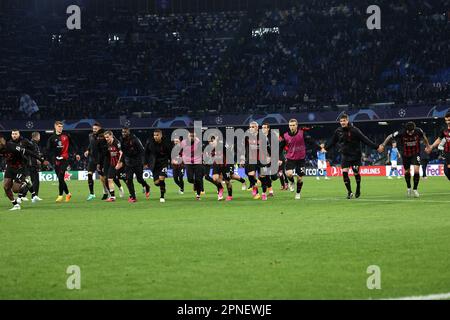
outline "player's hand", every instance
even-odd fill
[[[431,146],[427,146],[425,149],[425,151],[427,154],[431,154],[432,150]]]
[[[120,170],[122,168],[123,164],[122,162],[118,162],[116,166],[115,167],[116,170]]]
[[[378,153],[383,153],[384,151],[384,146],[380,144],[377,150]]]
[[[443,151],[444,151],[445,148],[444,145],[440,144],[438,147],[438,150]]]
[[[47,166],[49,165],[49,162],[46,160],[45,159],[42,163],[42,165]],[[38,162],[40,162],[39,160]]]
[[[97,164],[97,171],[101,171],[101,167],[100,164]]]
[[[76,155],[75,158],[78,162],[79,161],[81,160],[81,156],[80,155]]]
[[[280,160],[278,162],[278,166],[281,166],[283,162]]]
[[[148,169],[149,167],[146,163],[143,167],[144,169]]]
[[[89,155],[89,151],[85,151],[84,153],[84,157],[87,158]]]

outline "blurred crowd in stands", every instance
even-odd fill
[[[369,30],[366,25],[368,0],[350,0],[345,2],[334,0],[305,0],[286,10],[150,15],[123,12],[107,16],[84,19],[81,31],[67,31],[65,16],[32,17],[22,12],[0,16],[0,110],[2,119],[66,119],[164,116],[277,112],[291,112],[320,109],[325,106],[347,105],[349,109],[382,102],[393,102],[404,105],[422,103],[443,103],[450,100],[450,27],[448,11],[450,0],[434,1],[378,1],[381,11],[381,30]],[[20,97],[27,93],[40,109],[27,112],[20,108]]]

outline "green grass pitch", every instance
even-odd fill
[[[249,192],[240,190],[241,184],[235,183],[234,201],[218,203],[213,187],[206,181],[207,193],[200,202],[195,201],[191,185],[186,183],[187,192],[181,197],[172,181],[168,181],[167,203],[159,204],[159,191],[152,185],[152,198],[147,202],[141,193],[137,203],[131,205],[123,198],[114,203],[105,203],[98,199],[87,203],[87,182],[79,181],[68,182],[74,197],[70,203],[55,204],[57,186],[53,183],[43,183],[41,189],[42,202],[34,205],[26,203],[19,212],[9,212],[10,204],[4,196],[0,199],[0,299],[342,299],[374,299],[424,295],[450,292],[450,184],[445,178],[437,177],[420,182],[421,199],[407,199],[404,180],[388,180],[384,178],[363,178],[362,198],[348,201],[341,178],[317,181],[313,178],[306,178],[301,201],[294,201],[294,193],[279,190],[279,181],[274,184],[275,196],[266,202],[252,200]],[[69,276],[66,272],[69,265],[78,265],[81,271],[81,290],[69,290],[65,284]],[[375,264],[381,269],[381,289],[369,290],[366,285],[369,275],[366,268]],[[96,182],[97,197],[100,188]]]

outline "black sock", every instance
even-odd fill
[[[297,192],[296,192],[297,194],[301,193],[302,188],[303,184],[303,181],[297,181]]]
[[[245,179],[241,178],[238,180],[238,181],[243,184],[246,182]]]
[[[351,193],[352,192],[351,187],[351,181],[350,181],[348,172],[343,172],[343,177],[344,183],[347,189],[348,193]]]
[[[194,182],[194,186],[198,197],[199,196],[200,196],[202,189],[202,183],[203,179],[201,180],[197,180]]]
[[[147,182],[144,181],[142,184],[142,185],[145,189],[146,193],[149,192],[150,192],[150,187]]]
[[[405,179],[407,186],[408,189],[411,189],[411,174],[408,172],[406,172],[405,175]]]
[[[66,182],[64,182],[63,187],[64,192],[67,194],[69,194],[70,193],[67,185]]]
[[[356,185],[357,183],[356,192],[359,193],[360,193],[361,177],[360,173],[359,175],[358,173],[356,176],[355,174]]]
[[[209,175],[205,175],[205,180],[209,181],[211,183],[216,184],[212,177]]]
[[[181,191],[184,192],[184,180],[181,178],[179,182],[179,186]]]
[[[24,184],[20,189],[18,195],[19,198],[25,197],[28,191],[28,188],[26,184]]]
[[[286,185],[285,184],[285,182],[284,175],[282,174],[279,175],[281,187],[282,186]]]
[[[128,179],[127,184],[128,190],[129,188],[130,197],[134,199],[136,199],[135,189],[133,179]]]
[[[62,183],[59,183],[58,187],[59,191],[59,196],[62,196],[64,191],[64,189]]]
[[[254,187],[256,185],[257,181],[255,177],[253,176],[248,176],[249,181],[250,183],[250,187]]]
[[[93,174],[89,173],[88,174],[88,182],[89,190],[90,194],[94,195],[94,187]]]
[[[113,180],[116,185],[120,188],[122,187],[121,184],[120,180],[118,178],[114,178]]]
[[[109,192],[111,197],[115,197],[115,191],[114,190],[110,190]]]
[[[13,206],[17,205],[17,203],[18,205],[17,200],[12,200],[14,201],[11,201]]]
[[[262,192],[265,193],[266,193],[268,186],[268,180],[267,182],[268,177],[266,176],[264,177],[260,177],[261,184],[262,188]]]
[[[417,190],[420,180],[420,174],[416,173],[418,174],[415,173],[413,178],[414,184],[414,185],[413,189],[416,190]]]
[[[229,186],[227,186],[227,188],[228,196],[232,197],[232,189],[231,185]]]
[[[166,190],[166,185],[164,180],[162,180],[159,185],[160,187],[160,194],[161,194],[160,198],[164,198],[164,197]]]

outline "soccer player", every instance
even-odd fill
[[[93,175],[97,169],[97,165],[99,164],[100,153],[98,143],[99,145],[99,136],[104,133],[104,131],[99,123],[94,123],[92,127],[92,131],[89,135],[89,144],[87,149],[83,155],[88,159],[87,172],[88,170],[88,178],[89,196],[87,197],[87,201],[91,201],[96,198],[94,190],[94,182]],[[107,192],[103,193],[106,194]]]
[[[278,178],[278,169],[277,172],[270,172],[270,162],[264,165],[260,164],[260,178],[263,191],[261,197],[262,200],[267,200],[266,192],[268,191],[268,196],[273,198],[274,192],[272,186],[272,181],[276,181]],[[279,136],[275,135],[274,131],[270,130],[270,123],[263,123],[262,128],[262,132],[263,136],[261,137],[265,139],[267,149],[265,154],[259,156],[265,157],[269,157],[270,159],[271,153],[271,145],[272,141],[279,142]]]
[[[327,153],[325,149],[321,149],[317,151],[317,169],[316,179],[319,180],[320,180],[320,175],[323,175],[325,179],[326,180],[330,179],[327,176],[327,168],[326,153]]]
[[[303,185],[303,176],[305,175],[306,157],[306,142],[316,145],[315,141],[307,134],[305,130],[298,128],[298,121],[292,118],[289,122],[289,131],[280,136],[280,154],[285,147],[287,147],[286,160],[286,174],[289,181],[292,185],[294,182],[294,176],[297,177],[296,193],[295,197],[296,201],[301,199],[301,192]]]
[[[135,174],[137,180],[142,186],[145,190],[145,194],[147,199],[149,198],[150,194],[150,187],[144,179],[143,176],[143,169],[144,148],[139,138],[132,134],[129,128],[126,127],[122,129],[122,135],[121,144],[125,162],[126,182],[130,193],[129,202],[133,203],[137,201],[136,196],[133,179]]]
[[[406,125],[404,130],[395,132],[389,135],[382,144],[383,149],[394,137],[397,141],[399,143],[402,150],[403,165],[405,173],[405,178],[407,186],[407,196],[411,198],[412,194],[416,199],[420,196],[417,189],[420,181],[420,165],[421,161],[420,156],[420,143],[422,139],[424,141],[427,149],[430,147],[428,140],[422,129],[416,127],[415,122],[408,122]],[[414,166],[414,180],[413,190],[411,190],[411,166]]]
[[[223,200],[223,189],[224,191],[223,182],[226,186],[228,195],[225,201],[232,201],[233,193],[231,180],[235,180],[241,182],[245,187],[245,181],[238,175],[234,171],[234,163],[227,163],[226,158],[226,152],[234,148],[234,144],[229,144],[222,141],[221,145],[225,148],[225,152],[217,148],[219,141],[215,137],[211,137],[209,144],[214,148],[212,152],[212,157],[215,157],[212,167],[213,167],[213,180],[216,185],[218,192],[218,199],[219,201]]]
[[[340,127],[336,129],[330,142],[326,145],[322,145],[323,149],[328,150],[338,144],[340,145],[340,151],[342,156],[341,165],[343,173],[343,177],[344,183],[348,192],[347,199],[351,199],[354,197],[359,198],[361,194],[361,177],[359,170],[361,163],[362,152],[361,151],[361,142],[375,149],[380,153],[384,151],[383,145],[377,145],[367,137],[356,127],[352,125],[349,121],[348,115],[342,114],[340,117]],[[352,168],[357,185],[355,194],[352,193],[351,182],[349,176],[349,169]]]
[[[14,197],[13,192],[24,194],[26,194],[28,190],[28,185],[25,179],[26,156],[32,157],[39,160],[45,165],[49,163],[40,155],[34,153],[18,144],[11,141],[7,142],[3,136],[0,136],[0,155],[6,158],[6,167],[3,184],[6,195],[11,202],[13,206],[10,210],[12,211],[21,209],[20,205]]]
[[[70,201],[72,195],[69,191],[67,184],[64,179],[67,168],[68,167],[69,151],[72,147],[76,151],[75,143],[69,134],[63,131],[64,124],[60,121],[56,121],[54,124],[54,134],[50,136],[47,142],[47,148],[48,158],[52,160],[58,180],[59,188],[59,194],[55,202],[62,202],[64,198],[63,197],[64,192],[66,195],[65,201],[68,202]]]
[[[248,177],[250,183],[249,187],[252,191],[253,199],[257,200],[261,198],[259,194],[257,183],[257,174],[260,170],[259,163],[259,145],[258,136],[259,126],[257,122],[253,121],[249,125],[249,131],[250,135],[245,138],[245,172]]]
[[[113,132],[108,130],[104,132],[104,136],[108,146],[109,158],[109,165],[107,174],[109,190],[109,196],[106,202],[113,202],[116,200],[114,188],[114,179],[119,176],[120,172],[123,168],[123,153],[121,149],[121,145],[119,140],[114,136]]]
[[[165,180],[167,177],[168,167],[171,156],[173,145],[171,141],[165,137],[160,129],[156,129],[153,133],[153,136],[148,139],[146,143],[145,150],[145,160],[146,168],[150,168],[153,174],[154,184],[160,188],[160,202],[163,203],[165,202],[165,198],[166,188]]]
[[[397,147],[397,144],[394,140],[392,143],[392,147],[388,152],[388,160],[391,164],[391,169],[389,174],[388,179],[393,179],[392,177],[394,172],[395,172],[398,179],[401,179],[400,174],[398,170],[398,161],[401,157],[401,156]]]
[[[39,196],[40,181],[39,180],[39,173],[41,166],[41,162],[35,158],[31,157],[30,174],[31,181],[33,188],[34,194],[35,194],[32,198],[32,202],[35,203],[43,200]],[[31,147],[32,145],[31,151],[36,154],[42,157],[42,153],[39,145],[40,141],[40,132],[32,132]]]
[[[26,193],[19,192],[17,200],[19,204],[23,201],[29,201],[26,196],[26,194],[28,191],[32,194],[32,198],[36,196],[33,185],[31,181],[30,173],[30,169],[32,164],[32,158],[24,155],[25,161],[25,166],[23,170],[24,180],[27,184]],[[33,152],[33,146],[31,142],[27,139],[21,136],[19,129],[13,129],[11,132],[11,141],[28,150]],[[34,203],[37,201],[36,199],[32,202]]]
[[[196,193],[196,200],[201,200],[200,196],[201,194],[202,181],[204,173],[203,174],[202,147],[202,143],[198,137],[196,137],[195,133],[191,132],[188,137],[188,139],[183,140],[180,145],[182,149],[182,160],[186,167],[187,172],[187,176],[188,182],[194,185],[194,190]]]
[[[211,173],[212,165],[210,161],[207,161],[211,159],[212,155],[207,152],[205,152],[203,156],[203,171],[204,179],[212,184],[216,186],[217,185],[216,183],[210,174]],[[203,195],[205,194],[204,185],[204,180],[202,179],[201,191],[201,195]],[[209,143],[210,143],[210,141],[206,142]],[[206,145],[205,143],[204,148]]]
[[[181,155],[178,155],[177,157],[172,160],[173,177],[174,181],[177,185],[179,188],[179,194],[184,194],[184,176],[185,170]],[[175,138],[173,141],[175,146],[176,145],[180,145],[181,142],[179,138]]]
[[[450,180],[450,112],[447,112],[445,116],[444,117],[446,125],[446,129],[445,127],[441,132],[439,136],[435,141],[427,150],[428,153],[431,153],[432,150],[437,147],[444,155],[445,160],[446,158],[446,162],[444,166],[444,172],[448,180]]]
[[[97,166],[97,172],[99,173],[100,177],[103,187],[103,196],[101,200],[106,200],[110,197],[109,193],[109,189],[108,174],[111,162],[109,150],[108,149],[109,147],[104,135],[105,131],[103,129],[99,129],[97,133],[97,150],[98,155]],[[120,182],[119,176],[115,175],[112,181],[118,186],[119,190],[119,197],[123,198],[124,194],[124,190]],[[118,173],[124,178],[124,171],[122,170]]]

